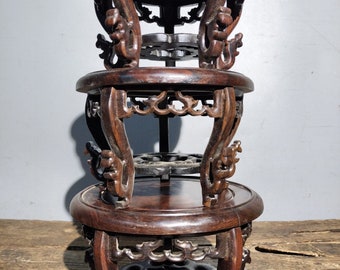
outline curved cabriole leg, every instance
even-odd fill
[[[210,139],[202,159],[200,173],[202,189],[203,201],[204,206],[209,207],[216,206],[218,203],[223,204],[223,195],[227,191],[228,185],[227,179],[233,175],[235,171],[235,164],[239,161],[236,157],[236,153],[241,151],[240,142],[236,142],[230,146],[229,145],[238,127],[241,117],[238,113],[237,103],[234,88],[229,87],[215,91],[216,101],[218,101],[222,109],[220,115],[216,115],[213,130]]]
[[[110,237],[106,232],[102,231],[95,231],[95,233],[93,243],[93,255],[95,270],[118,270],[118,263],[111,260],[110,238],[109,240]]]
[[[218,260],[218,263],[217,270],[242,270],[243,247],[242,229],[239,227],[232,229],[228,231],[227,236],[228,238],[226,242],[227,244],[226,250],[228,251],[226,257]]]
[[[125,91],[119,91],[112,87],[110,87],[101,89],[101,125],[107,141],[110,146],[110,150],[102,153],[106,155],[107,161],[107,166],[102,167],[108,167],[106,172],[104,172],[104,176],[107,180],[106,185],[108,190],[112,195],[117,197],[115,204],[117,208],[124,208],[128,207],[133,192],[134,178],[134,163],[132,153],[123,123],[123,119],[131,115],[131,112],[125,111],[125,106],[121,108],[126,102],[126,95]]]

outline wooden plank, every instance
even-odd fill
[[[253,228],[253,232],[246,246],[251,250],[252,262],[247,268],[247,270],[258,269],[325,269],[340,269],[340,220],[325,220],[321,221],[280,222],[255,222]]]
[[[254,222],[252,234],[245,245],[251,250],[252,263],[247,266],[247,270],[292,269],[296,270],[325,269],[340,269],[340,220],[325,220],[321,221],[285,222]],[[89,245],[79,234],[79,225],[69,222],[30,221],[26,220],[0,220],[0,269],[89,269],[84,260],[84,253]],[[203,245],[213,242],[213,238],[203,238],[198,241]]]
[[[0,220],[0,269],[61,269],[89,269],[84,262],[84,251],[87,246],[87,241],[83,240],[80,236],[75,225],[70,222],[57,222],[35,221],[9,220]]]

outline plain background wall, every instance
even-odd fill
[[[258,192],[264,200],[265,210],[260,220],[294,220],[340,218],[340,88],[340,0],[318,0],[278,0],[274,1],[250,0],[245,1],[243,15],[234,33],[240,32],[244,34],[244,44],[233,70],[243,73],[254,80],[256,91],[245,96],[244,116],[235,138],[242,141],[243,149],[233,181],[244,183]],[[75,92],[75,84],[78,78],[89,72],[103,68],[95,42],[97,33],[104,33],[96,19],[92,1],[75,0],[71,1],[32,0],[10,1],[0,0],[0,99],[1,103],[0,114],[1,127],[0,138],[1,159],[0,164],[0,218],[56,220],[71,220],[66,208],[72,196],[82,188],[96,181],[89,175],[85,157],[82,153],[85,142],[91,138],[85,124],[83,114],[85,95]],[[172,134],[173,147],[180,152],[200,152],[209,138],[211,125],[209,120],[188,122],[185,118],[182,122],[175,120],[170,123],[178,132]],[[154,138],[151,125],[146,133],[149,138]],[[138,142],[133,144],[137,148]]]

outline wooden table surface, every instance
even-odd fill
[[[285,270],[336,269],[340,269],[340,220],[322,220],[318,221],[280,222],[254,222],[252,234],[248,240],[246,245],[251,251],[252,263],[246,266],[247,270]],[[17,220],[0,220],[0,269],[89,269],[84,262],[84,252],[88,246],[87,242],[79,234],[76,225],[71,222],[64,222]],[[203,241],[214,241],[208,238]]]

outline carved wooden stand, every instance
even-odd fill
[[[251,222],[261,214],[263,209],[262,199],[254,192],[245,186],[228,181],[235,171],[235,165],[239,160],[236,155],[242,149],[239,141],[232,141],[242,115],[243,94],[253,90],[253,82],[242,74],[227,71],[233,64],[238,53],[237,48],[241,46],[242,35],[238,34],[232,39],[227,39],[240,18],[243,1],[201,0],[127,0],[123,1],[95,0],[95,7],[98,18],[112,41],[107,41],[102,34],[98,36],[97,46],[103,50],[101,57],[107,70],[90,73],[79,80],[77,84],[78,91],[87,93],[86,114],[88,126],[96,142],[90,142],[85,146],[91,157],[89,163],[93,174],[101,183],[83,190],[72,200],[70,210],[74,218],[84,224],[84,235],[90,240],[92,249],[86,254],[92,269],[118,269],[118,262],[127,258],[133,262],[121,268],[128,270],[137,269],[191,269],[199,267],[209,270],[213,267],[201,262],[208,257],[218,260],[218,269],[244,269],[245,262],[250,262],[249,252],[243,246],[251,230]],[[214,118],[214,125],[209,142],[203,154],[189,154],[169,153],[168,136],[168,117],[181,117],[187,115]],[[160,153],[149,153],[133,156],[125,130],[123,120],[135,114],[142,115],[155,114],[159,119]],[[201,248],[184,238],[216,234],[216,247]],[[164,28],[164,33],[141,35],[139,20],[156,23]],[[200,20],[198,35],[174,33],[175,26]],[[127,236],[145,236],[147,240],[132,247],[123,247],[120,238]],[[199,60],[199,68],[175,68],[175,62],[193,58]],[[166,67],[139,67],[140,58],[165,61]],[[159,16],[150,11],[149,6],[159,6]],[[190,6],[189,13],[181,16],[183,6]]]

